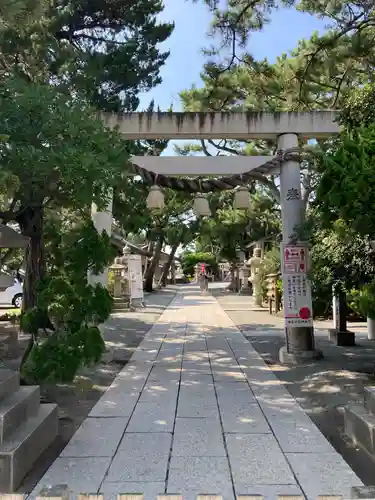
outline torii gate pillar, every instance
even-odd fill
[[[324,356],[320,350],[315,349],[312,312],[311,285],[307,275],[308,267],[308,256],[309,250],[307,245],[300,241],[294,230],[304,222],[304,209],[301,197],[300,163],[295,161],[288,161],[283,163],[280,172],[280,198],[282,218],[282,231],[283,239],[281,247],[281,265],[283,288],[284,311],[286,335],[286,345],[281,348],[279,355],[281,363],[297,363],[312,359],[318,359]],[[298,147],[298,134],[287,133],[278,136],[278,149],[285,150]]]

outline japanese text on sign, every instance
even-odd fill
[[[284,299],[284,308],[285,326],[312,326],[312,304],[310,288],[308,285],[307,277],[302,274],[293,274],[295,275],[286,274],[283,279]]]
[[[289,245],[283,245],[283,274],[288,274],[305,273],[307,272],[308,252],[308,248],[303,246]]]
[[[307,247],[302,245],[282,245],[283,276],[284,315],[286,327],[293,326],[313,326],[312,313],[312,305],[311,290],[309,284],[307,273],[309,256]]]

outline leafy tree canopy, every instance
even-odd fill
[[[328,225],[338,219],[344,220],[351,229],[363,236],[369,235],[372,239],[375,234],[375,174],[373,160],[375,153],[375,122],[366,128],[356,129],[356,133],[343,131],[339,137],[334,141],[330,149],[321,157],[320,162],[321,179],[317,189],[316,198],[316,204],[322,216],[323,224]]]
[[[17,220],[27,207],[56,204],[66,206],[74,205],[74,209],[85,209],[93,201],[102,207],[106,203],[109,187],[117,185],[121,180],[128,155],[128,146],[115,131],[105,129],[101,121],[96,119],[87,103],[77,98],[70,98],[47,85],[30,84],[18,79],[10,79],[0,85],[0,132],[8,138],[0,144],[0,161],[2,176],[9,180],[9,187],[13,192],[8,194],[12,200],[10,210],[4,209],[0,216],[7,220]]]
[[[163,9],[163,3],[159,0],[133,0],[123,3],[110,0],[53,0],[45,12],[24,30],[20,31],[17,23],[10,24],[2,32],[0,38],[0,68],[6,73],[16,71],[28,79],[50,82],[83,92],[95,106],[108,111],[135,110],[139,105],[138,94],[151,88],[161,82],[159,71],[169,54],[158,49],[158,44],[166,40],[173,30],[173,23],[158,23],[157,17]]]

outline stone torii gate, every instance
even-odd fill
[[[322,139],[331,137],[339,132],[335,111],[314,111],[309,113],[289,112],[271,113],[253,112],[222,113],[218,112],[200,113],[174,113],[170,112],[146,113],[102,114],[101,117],[110,128],[116,128],[128,140],[146,139],[150,140],[175,139],[183,140],[218,139],[235,139],[239,140],[260,139],[275,139],[279,152],[278,157],[264,156],[174,157],[154,157],[150,156],[134,157],[131,160],[134,165],[154,174],[153,179],[163,175],[172,177],[187,176],[211,177],[242,175],[247,173],[247,178],[256,179],[258,175],[280,174],[280,201],[282,216],[283,251],[282,260],[282,271],[285,302],[284,310],[287,344],[280,350],[280,361],[293,363],[309,359],[322,357],[322,353],[315,348],[312,321],[311,286],[306,277],[306,266],[307,248],[303,243],[295,241],[295,228],[303,222],[299,157],[294,153],[299,151],[300,142],[312,139]],[[106,212],[94,212],[93,218],[98,230],[105,230],[110,234],[112,219],[111,205]],[[305,305],[299,310],[299,318],[291,316],[290,311],[297,306],[295,300],[296,295],[305,296]],[[205,191],[210,190],[207,185]]]

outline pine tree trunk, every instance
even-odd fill
[[[174,245],[171,249],[167,262],[164,264],[163,268],[162,275],[159,282],[160,286],[165,287],[167,284],[167,280],[170,269],[175,255],[179,245]]]
[[[39,281],[43,279],[45,271],[44,243],[43,238],[43,207],[29,209],[20,217],[19,222],[22,234],[30,238],[30,242],[25,251],[25,276],[23,286],[23,312],[35,306],[37,297],[36,288]]]
[[[157,242],[154,248],[154,254],[145,274],[144,283],[144,291],[149,292],[153,292],[153,280],[155,271],[160,259],[162,248],[164,238],[161,236]]]

